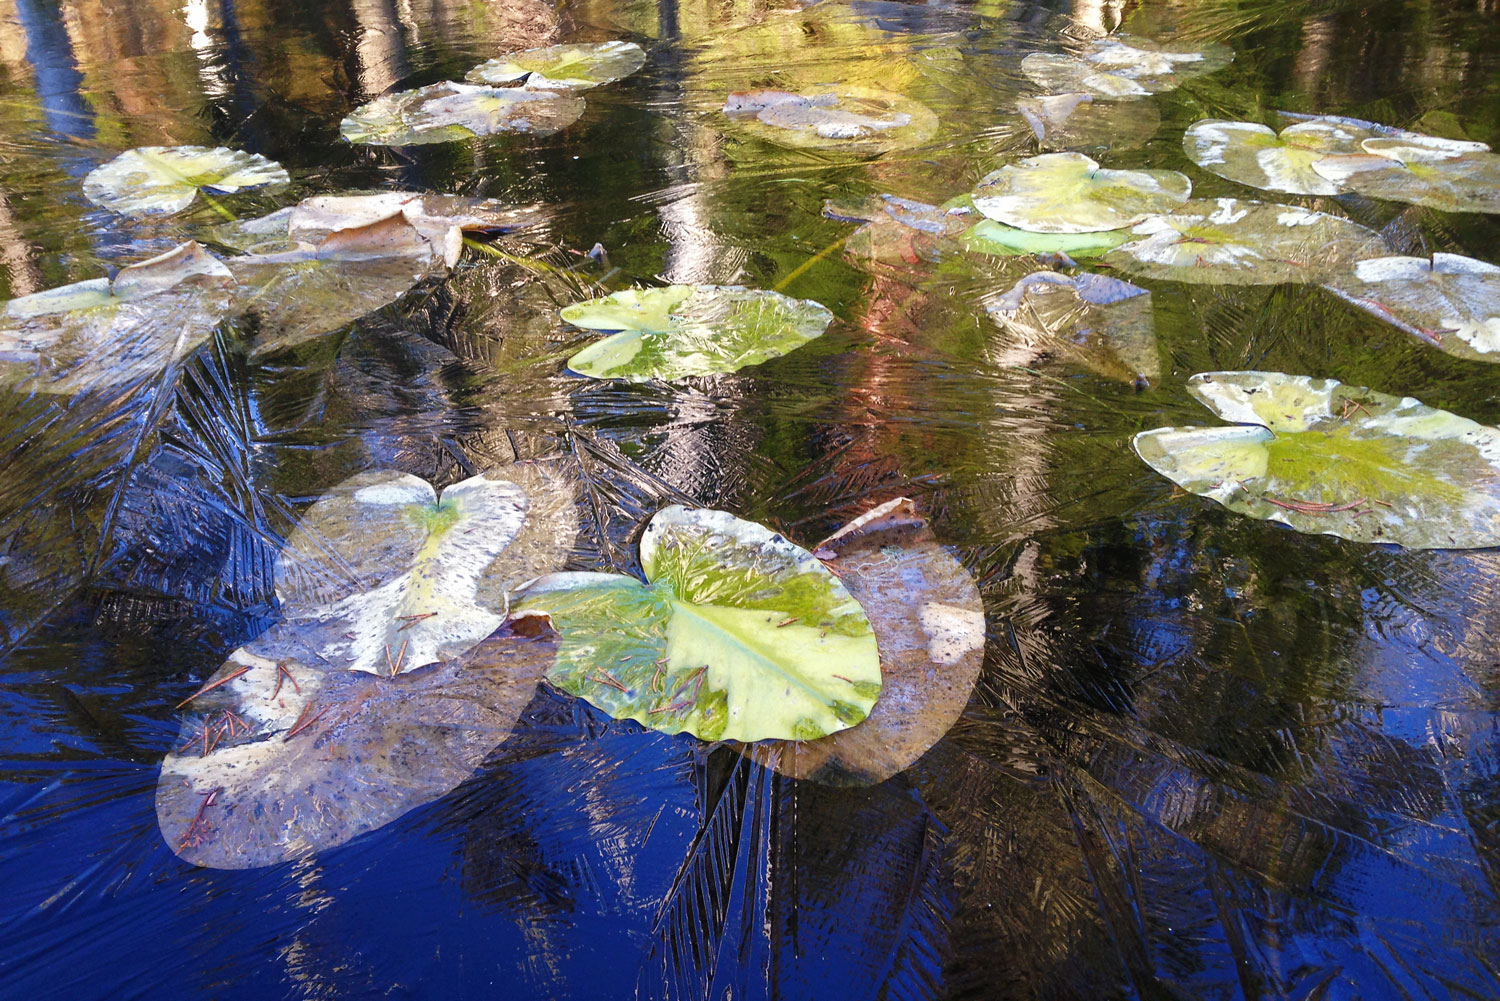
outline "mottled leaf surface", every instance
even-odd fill
[[[733,372],[785,354],[822,335],[833,315],[816,301],[794,299],[773,291],[706,285],[630,290],[563,308],[561,319],[585,329],[620,331],[571,356],[568,367],[581,375],[641,381]]]
[[[17,391],[67,395],[123,384],[158,373],[205,342],[230,306],[234,281],[228,268],[196,242],[187,242],[159,256],[122,268],[114,279],[90,279],[11,300],[0,306],[0,382]]]
[[[1232,50],[1217,43],[1199,46],[1160,44],[1148,38],[1115,35],[1089,42],[1078,54],[1031,53],[1022,60],[1022,71],[1037,85],[1053,93],[1085,92],[1112,99],[1138,97],[1174,90],[1185,80],[1221,69],[1234,59]]]
[[[565,463],[552,460],[508,466],[437,491],[417,477],[392,471],[365,472],[341,483],[308,510],[278,559],[276,573],[283,621],[234,653],[194,698],[178,744],[165,760],[156,800],[162,834],[184,860],[218,868],[243,868],[290,859],[342,843],[448,791],[464,779],[510,731],[556,653],[554,634],[544,618],[523,616],[505,625],[509,589],[563,563],[577,533],[576,482]]]
[[[548,135],[572,124],[584,113],[584,99],[568,92],[510,87],[505,88],[445,82],[383,96],[352,111],[340,124],[341,135],[350,142],[392,146],[449,142],[508,132]]]
[[[178,212],[190,206],[200,190],[215,193],[232,193],[248,189],[287,184],[291,178],[280,165],[260,155],[222,147],[182,146],[149,146],[128,150],[88,174],[83,181],[83,192],[89,200],[119,213],[134,215]]]
[[[1350,220],[1295,206],[1222,198],[1192,200],[1176,211],[1144,220],[1129,231],[1130,240],[1105,256],[1106,262],[1132,275],[1194,283],[1248,285],[1322,281],[1360,259],[1389,252],[1381,235]]]
[[[560,44],[514,52],[491,59],[471,70],[466,77],[469,82],[494,86],[520,85],[535,90],[571,91],[586,90],[622,79],[639,71],[645,63],[645,52],[635,43],[615,40],[597,43]]]
[[[1037,233],[1086,233],[1126,228],[1153,214],[1172,211],[1188,200],[1192,185],[1186,176],[1174,171],[1152,170],[1131,171],[1103,169],[1097,162],[1079,152],[1048,153],[1005,166],[983,178],[973,192],[973,203],[983,215],[1013,227]]]
[[[1458,357],[1494,362],[1500,361],[1500,267],[1462,255],[1435,252],[1430,258],[1393,256],[1356,261],[1349,273],[1331,275],[1323,287],[1363,310]]]
[[[1301,532],[1327,534],[1361,542],[1389,542],[1413,548],[1476,548],[1500,545],[1500,431],[1418,402],[1328,380],[1270,372],[1219,372],[1195,374],[1189,381],[1189,391],[1224,420],[1239,422],[1233,427],[1161,428],[1137,434],[1133,446],[1145,462],[1183,488],[1250,517],[1281,522]]]
[[[985,631],[984,605],[972,577],[948,550],[940,545],[910,499],[899,498],[865,513],[816,547],[815,552],[834,570],[869,618],[880,652],[882,681],[881,695],[866,720],[848,729],[817,740],[764,742],[753,747],[751,756],[785,775],[836,785],[865,785],[881,782],[908,768],[952,728],[966,705],[982,666]]]
[[[1500,154],[1471,150],[1475,144],[1433,139],[1429,137],[1396,138],[1376,137],[1362,142],[1363,155],[1319,161],[1312,167],[1318,174],[1348,190],[1371,197],[1411,203],[1449,212],[1500,213]]]
[[[518,609],[545,612],[560,633],[561,649],[549,679],[561,689],[581,697],[616,718],[631,719],[665,733],[689,732],[705,740],[813,739],[848,728],[866,718],[881,690],[880,658],[868,618],[846,588],[811,554],[767,529],[723,512],[672,507],[660,511],[649,523],[640,543],[641,563],[649,583],[611,574],[571,573],[546,576],[526,591]]]
[[[837,149],[860,153],[877,154],[921,144],[937,133],[937,117],[921,103],[895,93],[865,87],[849,86],[800,92],[766,90],[730,94],[723,111],[727,118],[744,130],[760,138],[785,146]]]

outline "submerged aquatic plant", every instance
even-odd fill
[[[163,254],[122,268],[113,279],[89,279],[0,303],[0,383],[19,391],[67,395],[123,384],[158,373],[205,342],[231,305],[235,281],[229,268],[198,243],[189,241]]]
[[[456,787],[508,735],[556,653],[553,631],[543,617],[523,617],[506,624],[509,589],[561,563],[578,531],[574,481],[563,464],[517,464],[452,485],[439,495],[425,480],[388,470],[361,474],[338,485],[303,516],[277,563],[283,621],[232,654],[216,674],[182,705],[191,707],[178,745],[164,761],[155,804],[161,832],[180,858],[214,868],[246,868],[297,858],[376,828]]]

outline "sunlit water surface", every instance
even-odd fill
[[[171,374],[72,401],[0,400],[0,640],[0,994],[8,998],[1158,998],[1492,998],[1500,995],[1500,564],[1493,553],[1409,552],[1293,533],[1174,491],[1128,448],[1139,429],[1211,421],[1183,390],[1192,372],[1250,367],[1338,378],[1494,422],[1500,419],[1500,369],[1444,356],[1313,287],[1230,288],[1153,283],[1161,379],[1144,391],[1006,337],[983,309],[1036,261],[927,261],[911,247],[861,261],[836,246],[852,227],[820,215],[825,198],[887,192],[939,203],[1035,145],[1014,107],[1022,55],[1113,28],[1231,44],[1234,64],[1154,99],[1162,125],[1142,148],[1092,151],[1107,164],[1185,170],[1200,195],[1256,196],[1187,162],[1180,134],[1200,117],[1265,119],[1276,110],[1343,114],[1500,143],[1500,8],[1491,0],[1182,0],[1176,3],[744,3],[340,0],[316,4],[262,0],[0,0],[0,299],[103,274],[218,222],[210,205],[153,223],[128,222],[83,200],[80,179],[121,149],[148,144],[232,144],[284,162],[294,189],[223,202],[245,217],[317,192],[436,189],[541,206],[543,221],[503,245],[566,269],[562,274],[471,254],[455,275],[293,352],[251,359],[229,326]],[[183,864],[159,832],[153,802],[162,756],[179,741],[175,705],[272,620],[274,547],[309,501],[355,471],[392,466],[443,484],[518,455],[574,454],[586,478],[587,519],[571,566],[632,572],[640,523],[674,498],[722,508],[809,541],[870,504],[902,493],[917,499],[981,584],[989,620],[985,670],[959,724],[911,769],[874,788],[836,789],[786,780],[723,748],[645,731],[544,688],[472,780],[382,829],[295,863],[226,873]],[[828,335],[791,355],[733,375],[643,386],[578,379],[560,361],[585,340],[554,317],[572,298],[641,281],[742,283],[820,300],[838,316]],[[606,37],[637,40],[650,54],[640,75],[590,93],[584,118],[558,134],[386,150],[341,142],[339,118],[372,95],[449,78],[507,49]],[[928,145],[878,158],[783,150],[725,129],[715,111],[728,90],[821,78],[899,89],[932,107],[943,127]],[[1365,199],[1285,197],[1379,228],[1401,253],[1446,250],[1500,260],[1500,222]]]

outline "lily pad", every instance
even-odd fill
[[[940,546],[910,500],[901,497],[867,512],[818,545],[814,552],[835,571],[868,616],[879,647],[883,680],[879,699],[865,722],[827,737],[807,742],[765,742],[753,746],[750,755],[785,775],[836,785],[877,784],[908,768],[955,726],[968,700],[982,668],[986,621],[982,601],[972,577],[947,549]]]
[[[546,136],[570,125],[581,116],[585,107],[584,99],[572,93],[521,88],[501,88],[444,82],[417,89],[386,95],[356,109],[340,123],[341,136],[350,142],[392,146],[449,142],[498,133],[517,132]]]
[[[1035,135],[1040,149],[1047,151],[1063,151],[1087,148],[1132,149],[1145,144],[1161,127],[1160,113],[1153,102],[1135,101],[1122,103],[1105,101],[1087,93],[1063,93],[1022,98],[1017,103],[1017,108]]]
[[[498,86],[521,85],[529,89],[578,91],[611,83],[638,72],[645,64],[645,52],[635,43],[617,40],[599,43],[562,44],[510,53],[487,61],[471,70],[465,78],[471,83]]]
[[[1248,122],[1205,119],[1195,123],[1185,133],[1183,143],[1186,154],[1197,165],[1221,177],[1255,188],[1305,195],[1336,195],[1344,189],[1315,170],[1313,165],[1328,157],[1363,154],[1361,142],[1376,135],[1372,130],[1341,119],[1312,119],[1284,128],[1279,134],[1267,126]]]
[[[362,474],[342,483],[307,512],[278,561],[278,590],[286,620],[236,652],[190,702],[180,744],[165,760],[157,795],[158,825],[175,852],[192,863],[229,869],[269,864],[337,845],[453,789],[507,735],[556,654],[555,635],[543,617],[524,617],[505,623],[509,589],[563,562],[577,533],[576,483],[557,462],[519,464],[436,491],[421,479],[389,470]]]
[[[122,385],[163,371],[171,362],[186,355],[209,337],[232,301],[234,280],[228,267],[195,242],[187,242],[161,255],[121,269],[113,280],[100,277],[14,299],[0,305],[0,382],[20,391],[70,395],[92,388]]]
[[[1067,152],[1045,154],[1003,167],[983,178],[973,193],[973,204],[986,216],[1013,227],[1039,233],[1080,233],[1122,229],[1157,213],[1171,211],[1188,200],[1192,182],[1179,172],[1158,170],[1126,171],[1108,170],[1081,153]]]
[[[1004,329],[1021,339],[1028,347],[1064,356],[1100,374],[1144,388],[1158,381],[1160,373],[1151,296],[1147,290],[1120,280],[1088,272],[1072,277],[1046,271],[1027,276],[987,308],[990,316]]]
[[[1318,161],[1312,168],[1321,176],[1347,190],[1368,196],[1411,203],[1449,212],[1500,213],[1500,154],[1472,150],[1473,144],[1429,137],[1393,138],[1377,137],[1361,142],[1364,155]]]
[[[921,144],[937,133],[937,118],[928,108],[916,101],[895,93],[863,87],[851,86],[834,89],[817,89],[799,93],[771,90],[731,93],[723,109],[726,116],[757,137],[782,145],[800,148],[840,149],[867,154],[877,154]]]
[[[1381,319],[1455,356],[1500,363],[1500,266],[1459,255],[1438,252],[1429,258],[1394,256],[1357,261],[1349,273],[1334,276],[1324,282],[1324,288]]]
[[[1348,220],[1295,206],[1222,198],[1192,200],[1173,213],[1150,217],[1129,230],[1131,240],[1105,256],[1106,263],[1134,275],[1194,283],[1250,285],[1323,281],[1359,259],[1386,254],[1389,249],[1378,233]]]
[[[1136,435],[1133,447],[1144,461],[1183,488],[1250,517],[1281,522],[1301,532],[1328,534],[1355,541],[1394,543],[1412,548],[1476,548],[1500,545],[1500,431],[1407,398],[1401,398],[1328,380],[1270,372],[1213,372],[1191,377],[1187,389],[1221,418],[1241,423],[1234,427],[1159,428]]]
[[[503,233],[539,225],[548,217],[540,206],[512,206],[494,199],[475,199],[455,195],[406,192],[381,192],[315,196],[271,214],[215,227],[212,234],[216,242],[247,253],[268,254],[297,249],[299,245],[316,245],[337,231],[357,229],[400,215],[433,247],[442,247],[443,256],[451,262],[457,257],[463,233]]]
[[[255,317],[257,324],[253,353],[260,354],[289,347],[333,331],[405,294],[420,280],[455,260],[461,248],[461,233],[455,225],[448,228],[436,245],[399,212],[377,222],[331,233],[314,245],[297,243],[293,250],[229,258],[228,265],[241,286],[237,306]]]
[[[199,191],[227,194],[253,188],[289,184],[290,178],[284,167],[262,156],[238,150],[192,146],[165,147],[153,146],[128,150],[90,172],[83,180],[83,193],[91,201],[113,211],[131,215],[178,212],[190,206]]]
[[[629,290],[566,307],[559,313],[564,321],[586,329],[620,332],[591,344],[568,360],[569,369],[585,376],[641,381],[729,373],[785,354],[822,335],[833,315],[817,302],[790,298],[780,293],[732,286],[673,286],[662,288]]]
[[[880,658],[868,618],[846,588],[814,556],[767,529],[722,512],[672,507],[660,511],[649,524],[640,543],[641,564],[650,583],[611,574],[571,573],[546,576],[526,591],[518,609],[545,612],[560,633],[560,651],[548,680],[618,719],[630,719],[665,733],[688,732],[706,740],[816,739],[864,721],[881,690]]]
[[[1077,55],[1033,53],[1022,59],[1022,72],[1036,84],[1054,93],[1086,92],[1107,98],[1140,97],[1172,90],[1188,79],[1221,69],[1233,60],[1233,52],[1228,47],[1215,43],[1194,46],[1158,43],[1149,39],[1123,35],[1114,35],[1091,42]]]

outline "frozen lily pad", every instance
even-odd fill
[[[1074,234],[1050,234],[1034,233],[1008,226],[986,218],[972,226],[961,235],[961,240],[966,249],[975,252],[1003,256],[1033,255],[1038,256],[1062,254],[1072,258],[1092,258],[1102,256],[1129,239],[1124,230]]]
[[[529,89],[554,90],[584,90],[619,80],[638,72],[645,63],[645,52],[635,43],[616,40],[598,43],[562,44],[510,53],[487,61],[471,70],[465,79],[472,83],[496,86],[521,85]]]
[[[289,174],[278,164],[262,156],[238,150],[197,146],[153,147],[130,149],[89,173],[83,180],[83,193],[92,202],[123,214],[175,213],[189,207],[200,190],[215,193],[234,193],[242,190],[290,183]]]
[[[500,88],[445,82],[384,96],[355,109],[340,125],[341,136],[351,142],[390,146],[448,142],[504,132],[550,135],[578,120],[586,106],[582,98],[571,93],[521,88]]]
[[[437,245],[398,212],[375,223],[332,232],[314,245],[296,243],[296,249],[276,253],[229,258],[228,265],[241,286],[237,305],[257,320],[254,353],[260,354],[289,347],[333,331],[407,293],[419,280],[455,259],[462,244],[458,227],[449,227]]]
[[[1274,284],[1284,282],[1319,282],[1362,258],[1384,255],[1389,249],[1377,233],[1345,219],[1295,206],[1222,198],[1193,200],[1175,212],[1146,219],[1130,230],[1131,240],[1105,256],[1106,262],[1131,274],[1176,281],[1217,284]]]
[[[224,682],[197,700],[177,745],[164,761],[156,796],[157,820],[164,839],[185,862],[214,869],[245,869],[300,858],[378,828],[459,785],[509,734],[556,654],[555,635],[519,636],[506,627],[457,657],[396,678],[344,671],[320,658],[315,625],[279,625],[233,654],[209,683]]]
[[[1003,328],[1021,339],[1028,347],[1064,356],[1104,376],[1142,387],[1155,383],[1160,375],[1151,296],[1147,290],[1121,280],[1086,272],[1073,277],[1046,271],[1030,274],[986,308],[992,318]]]
[[[559,313],[564,321],[586,329],[620,331],[612,336],[593,343],[568,360],[569,369],[585,376],[642,381],[734,372],[788,353],[823,334],[833,315],[817,302],[790,298],[780,293],[732,286],[673,286],[662,288],[629,290],[566,307]]]
[[[1154,103],[1142,101],[1119,103],[1103,101],[1088,93],[1065,93],[1021,98],[1017,103],[1018,109],[1036,137],[1040,149],[1047,151],[1063,151],[1087,148],[1131,149],[1143,145],[1158,131],[1161,122],[1160,113]]]
[[[730,94],[723,110],[727,117],[756,136],[785,146],[839,149],[874,155],[917,145],[930,139],[937,130],[937,117],[922,104],[898,94],[864,87],[853,86],[796,93],[770,90]]]
[[[1371,130],[1339,119],[1312,119],[1284,128],[1279,134],[1267,126],[1247,122],[1206,119],[1193,124],[1184,135],[1184,151],[1193,162],[1216,175],[1254,188],[1306,195],[1336,195],[1344,189],[1315,171],[1313,165],[1327,157],[1362,154],[1361,141],[1374,136]]]
[[[1233,60],[1233,52],[1225,46],[1215,43],[1193,47],[1158,43],[1144,38],[1116,35],[1092,41],[1077,55],[1033,53],[1022,59],[1022,72],[1036,84],[1054,93],[1085,92],[1108,98],[1129,98],[1170,91],[1188,79],[1221,69]]]
[[[228,267],[195,242],[187,242],[162,255],[122,268],[113,280],[100,277],[10,300],[0,307],[0,381],[17,390],[72,395],[90,388],[116,386],[158,373],[207,339],[232,301],[234,280]]]
[[[456,259],[464,232],[502,233],[538,225],[547,218],[538,206],[512,206],[493,199],[479,199],[443,194],[403,192],[382,192],[315,196],[266,216],[222,225],[213,230],[214,241],[247,253],[267,254],[297,249],[299,245],[316,245],[340,230],[358,229],[400,215],[433,247],[439,247],[450,264]]]
[[[179,856],[194,864],[240,869],[307,855],[373,829],[455,787],[508,734],[556,654],[555,636],[543,617],[524,617],[505,623],[509,589],[563,562],[577,533],[576,482],[561,463],[522,463],[436,491],[419,478],[387,470],[347,479],[307,511],[278,561],[278,591],[286,620],[235,652],[190,703],[180,744],[165,760],[156,800],[160,829]]]
[[[574,534],[570,480],[551,465],[525,465],[471,478],[437,493],[430,484],[413,476],[388,472],[361,474],[340,484],[306,513],[278,561],[278,593],[285,616],[340,622],[336,637],[317,649],[320,656],[344,669],[391,675],[456,656],[494,631],[503,620],[506,590],[553,567]]]
[[[818,545],[814,551],[834,570],[869,617],[879,648],[883,681],[879,700],[864,722],[822,739],[804,742],[769,742],[755,745],[750,754],[784,775],[835,785],[866,785],[880,782],[908,768],[952,728],[965,707],[982,667],[986,621],[981,597],[971,575],[936,539],[909,499],[899,498],[869,511]]]
[[[1459,255],[1438,253],[1429,258],[1394,256],[1357,261],[1349,273],[1331,276],[1323,286],[1349,302],[1451,354],[1489,362],[1500,362],[1500,266]]]
[[[706,740],[816,739],[864,721],[881,690],[880,658],[868,618],[847,589],[811,554],[765,528],[721,512],[673,507],[660,511],[647,526],[639,548],[648,585],[630,577],[593,573],[550,574],[527,590],[518,609],[545,612],[560,634],[560,651],[548,680],[613,716],[668,733],[688,732]]]
[[[1156,213],[1171,211],[1187,201],[1191,191],[1190,179],[1178,172],[1158,170],[1122,171],[1105,169],[1089,157],[1077,152],[1043,154],[1002,168],[984,177],[973,192],[973,204],[986,216],[1013,227],[1039,233],[1082,233],[1126,228]]]
[[[1418,136],[1406,138],[1377,137],[1363,141],[1364,155],[1322,160],[1312,166],[1317,173],[1343,189],[1374,197],[1417,204],[1447,212],[1500,213],[1500,155],[1471,149],[1476,144]]]
[[[1355,541],[1395,543],[1412,548],[1476,548],[1500,545],[1500,431],[1418,402],[1326,380],[1268,372],[1219,372],[1194,375],[1188,390],[1222,419],[1240,423],[1233,427],[1160,428],[1136,435],[1134,449],[1147,464],[1185,489],[1250,517],[1281,522],[1299,531],[1334,535]]]

